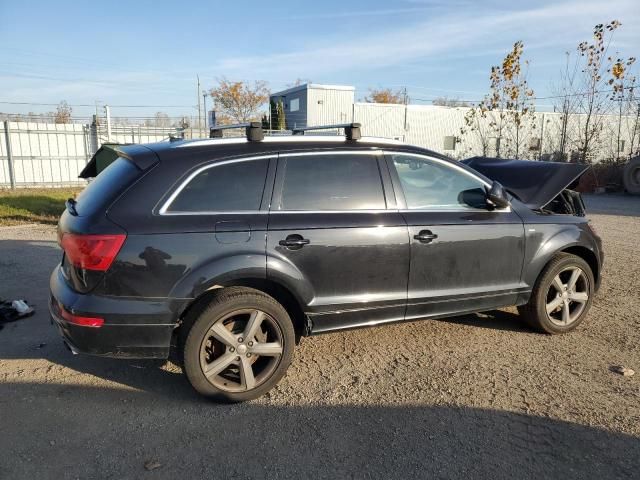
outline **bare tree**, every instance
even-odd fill
[[[71,123],[72,108],[68,105],[66,101],[61,101],[57,107],[54,116],[54,123],[59,124],[66,124]]]
[[[144,121],[144,125],[150,127],[165,128],[171,126],[171,121],[168,115],[164,112],[156,112],[156,113],[153,119],[147,119]]]
[[[407,102],[406,92],[402,91],[393,91],[389,88],[385,88],[383,89],[369,89],[369,95],[364,98],[364,101],[370,103],[397,104],[403,104]]]
[[[576,80],[579,70],[579,63],[576,58],[572,56],[570,52],[565,52],[566,60],[565,65],[560,74],[560,80],[559,84],[553,86],[552,90],[555,95],[554,111],[560,113],[560,118],[559,133],[555,147],[555,160],[568,161],[568,149],[575,139],[573,130],[572,129],[577,112],[578,106],[578,96],[575,95],[576,91]]]
[[[223,77],[218,80],[218,84],[210,90],[210,95],[214,102],[215,107],[220,113],[222,118],[227,117],[236,122],[241,123],[247,122],[253,120],[260,119],[260,108],[269,102],[270,92],[265,81],[257,81],[252,85],[241,81],[235,82],[230,81]]]
[[[296,80],[292,83],[287,84],[288,89],[289,88],[299,86],[303,84],[311,84],[312,82],[312,80],[311,79],[301,78],[296,78]]]
[[[471,103],[455,98],[449,98],[445,96],[443,97],[438,97],[432,100],[432,104],[436,106],[459,107],[471,107]]]
[[[606,25],[599,24],[594,27],[592,42],[585,41],[580,43],[577,48],[581,65],[579,81],[576,82],[576,86],[580,91],[575,93],[578,100],[578,111],[581,115],[580,132],[578,143],[580,155],[579,160],[583,163],[589,163],[592,159],[595,150],[600,139],[604,118],[611,104],[610,97],[605,93],[608,83],[605,72],[612,69],[612,61],[608,55],[608,48],[614,31],[621,26],[620,21],[614,20]]]

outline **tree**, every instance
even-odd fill
[[[260,118],[259,108],[268,102],[270,93],[266,83],[262,81],[257,81],[252,85],[241,81],[235,82],[230,81],[223,77],[218,80],[218,85],[210,90],[210,95],[214,101],[215,107],[222,115],[230,117],[232,121],[239,123],[243,123]]]
[[[613,65],[607,71],[611,76],[608,81],[608,84],[613,87],[610,99],[618,104],[617,110],[616,129],[615,158],[617,162],[621,162],[622,142],[622,128],[623,118],[627,118],[627,125],[630,116],[632,120],[636,115],[637,103],[635,97],[635,84],[636,78],[629,71],[635,61],[635,57],[623,58],[619,57],[614,61],[612,57],[608,57],[609,63]],[[630,138],[635,144],[636,126],[636,122],[632,122],[632,128],[629,129]],[[632,143],[631,147],[631,152],[633,152],[634,145]]]
[[[608,56],[608,48],[614,31],[621,26],[620,21],[614,20],[607,25],[599,24],[594,27],[592,43],[585,41],[578,44],[577,51],[579,56],[578,60],[581,64],[579,81],[575,83],[580,92],[574,92],[578,99],[578,113],[582,114],[582,120],[579,127],[579,135],[578,146],[580,155],[579,160],[583,163],[589,163],[600,137],[605,114],[610,106],[610,99],[606,93],[608,81],[605,77],[606,71],[613,68],[611,57]]]
[[[161,128],[166,128],[171,126],[171,122],[169,116],[164,112],[157,112],[153,118],[154,119],[148,119],[143,122],[145,126]]]
[[[304,84],[311,84],[313,80],[309,79],[301,78],[297,78],[293,83],[287,84],[287,87],[290,88],[298,86]]]
[[[457,98],[449,98],[445,96],[443,97],[438,97],[432,100],[432,104],[436,106],[459,107],[469,107],[472,105],[466,101],[460,100]]]
[[[284,104],[282,99],[279,99],[276,105],[276,117],[275,130],[286,130],[287,126],[286,125],[286,120],[284,108]]]
[[[525,139],[524,132],[527,127],[535,129],[534,119],[533,90],[529,88],[526,72],[522,67],[521,59],[524,49],[523,42],[519,41],[513,44],[512,50],[504,57],[501,65],[491,67],[490,80],[490,93],[476,106],[470,109],[465,115],[465,125],[461,130],[461,134],[465,135],[471,132],[475,133],[482,146],[483,155],[487,155],[489,138],[496,137],[496,155],[499,159],[505,152],[518,158],[522,152]],[[528,67],[528,62],[523,63]]]
[[[369,95],[365,97],[364,101],[370,103],[397,104],[401,104],[406,103],[407,99],[406,94],[402,91],[395,91],[395,92],[388,88],[384,89],[369,89]]]
[[[570,52],[565,52],[566,60],[565,65],[560,74],[560,83],[552,88],[553,93],[556,98],[554,104],[554,112],[560,112],[560,117],[559,134],[557,142],[554,146],[554,155],[556,161],[568,161],[568,149],[574,141],[575,133],[573,129],[577,112],[578,100],[578,96],[575,95],[576,91],[576,81],[579,70],[579,61],[573,60]]]
[[[66,101],[61,101],[57,107],[54,116],[54,123],[59,124],[66,124],[71,123],[72,108],[68,105]]]

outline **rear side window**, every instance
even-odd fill
[[[280,210],[344,210],[385,209],[386,205],[376,157],[372,155],[340,154],[319,154],[307,156],[292,156],[286,158],[286,163]]]
[[[181,189],[175,199],[171,202],[166,211],[170,213],[181,212],[255,211],[259,210],[264,189],[269,159],[258,159],[217,165],[212,166],[200,172]]]
[[[119,157],[104,170],[97,175],[79,195],[76,201],[75,209],[79,216],[89,216],[105,208],[113,202],[118,194],[138,177],[140,170],[130,161],[124,158]]]

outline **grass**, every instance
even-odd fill
[[[76,196],[82,190],[79,188],[46,188],[42,189],[20,189],[12,190],[0,189],[0,226],[17,225],[28,223],[39,223],[55,225],[65,208],[65,201]]]

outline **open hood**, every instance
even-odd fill
[[[510,192],[531,209],[540,209],[544,207],[564,190],[570,187],[589,169],[589,165],[582,164],[506,159],[491,158],[485,157],[473,157],[462,161],[462,162],[492,180],[498,181]]]

